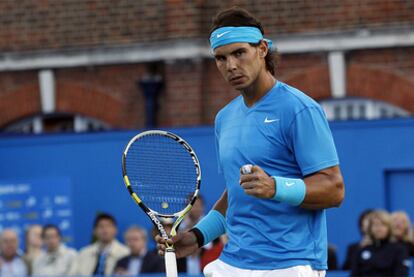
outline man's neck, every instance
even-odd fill
[[[60,245],[56,246],[58,247],[52,248],[48,248],[47,251],[49,253],[54,253],[58,252],[58,251],[60,247]]]
[[[41,251],[41,247],[37,247],[29,246],[27,249],[27,253],[30,255],[36,255],[40,253]]]
[[[147,249],[145,248],[137,252],[131,253],[132,256],[137,257],[142,257],[146,255],[147,251]]]
[[[107,249],[108,248],[109,248],[113,241],[112,239],[111,241],[107,242],[102,241],[98,242],[99,247],[100,251],[106,251]]]
[[[263,71],[251,85],[251,86],[241,91],[241,93],[244,99],[246,106],[250,107],[252,106],[271,90],[271,88],[275,85],[276,81],[276,80],[270,72],[266,70]]]

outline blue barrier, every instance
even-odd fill
[[[87,134],[54,134],[26,136],[0,136],[0,183],[16,183],[55,178],[67,180],[71,185],[71,192],[74,239],[69,244],[77,248],[87,245],[92,239],[92,221],[98,211],[110,212],[117,218],[119,225],[119,233],[118,238],[122,240],[122,232],[132,224],[138,224],[150,229],[150,223],[131,199],[124,186],[121,171],[121,154],[125,145],[138,131],[93,133]],[[356,121],[330,123],[339,155],[346,186],[346,198],[340,208],[328,209],[327,216],[329,241],[338,247],[338,260],[342,263],[347,245],[359,239],[357,219],[361,211],[368,208],[405,209],[414,218],[414,201],[410,200],[414,192],[414,119],[398,119],[400,120]],[[212,127],[172,129],[186,139],[194,148],[200,159],[203,176],[201,190],[209,210],[224,189],[223,178],[218,175],[214,143],[214,131]]]
[[[348,271],[327,271],[326,274],[327,277],[346,277],[350,276],[350,272]],[[151,274],[140,274],[139,277],[165,277],[165,274],[163,273],[155,273]],[[191,275],[179,273],[179,277],[204,277],[204,275]],[[409,277],[414,277],[414,272],[411,271],[409,275]],[[96,277],[105,277],[103,276],[93,276]],[[112,276],[115,277],[120,277],[118,276]]]

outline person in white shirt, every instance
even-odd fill
[[[156,252],[148,251],[147,244],[147,234],[146,230],[140,227],[136,226],[132,226],[125,232],[125,241],[127,245],[130,250],[131,254],[122,258],[117,261],[114,272],[115,275],[132,276],[136,276],[142,273],[148,273],[165,272],[165,267],[163,258],[159,256]]]
[[[15,231],[11,229],[4,229],[0,236],[0,254],[1,252],[0,261],[0,277],[24,277],[28,275],[27,268],[25,263],[22,258],[18,255],[19,243],[18,237]]]
[[[58,227],[51,224],[44,226],[42,234],[46,250],[46,252],[41,253],[40,256],[35,259],[33,263],[33,276],[68,276],[74,274],[74,262],[77,254],[75,250],[71,248],[66,247],[61,241],[61,233]]]
[[[43,251],[42,247],[43,243],[42,238],[42,226],[38,224],[34,224],[29,226],[26,230],[25,235],[25,252],[23,256],[22,257],[25,262],[27,266],[28,271],[28,275],[32,275],[32,270],[33,262]]]
[[[96,216],[94,224],[94,235],[98,238],[96,242],[81,249],[76,260],[76,275],[86,276],[99,275],[103,275],[108,276],[112,275],[114,269],[117,261],[119,259],[130,254],[130,250],[116,239],[117,229],[115,218],[111,215],[106,213],[103,213]]]

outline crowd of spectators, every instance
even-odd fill
[[[124,244],[117,240],[117,222],[111,214],[101,213],[95,219],[93,225],[93,242],[77,251],[65,245],[62,241],[62,236],[59,228],[55,225],[50,224],[42,226],[38,225],[32,225],[27,229],[25,239],[26,249],[22,254],[20,250],[18,235],[13,229],[4,229],[0,235],[0,277],[45,276],[108,276],[112,275],[123,276],[136,276],[142,273],[154,273],[165,272],[164,259],[158,254],[156,249],[148,249],[148,240],[154,238],[149,238],[146,230],[139,226],[132,226],[127,229],[124,235]],[[192,275],[200,275],[204,266],[218,257],[223,247],[223,241],[219,239],[207,245],[196,254],[192,256],[177,260],[178,271]],[[189,214],[181,224],[180,228],[187,229],[195,225],[204,216],[204,201],[200,197]],[[172,224],[167,221],[163,224],[167,226]]]
[[[103,213],[96,216],[93,226],[94,230],[94,241],[78,251],[66,246],[62,241],[62,236],[58,227],[50,224],[44,226],[32,225],[26,231],[26,249],[24,253],[20,253],[18,236],[13,229],[4,229],[0,235],[0,277],[36,276],[107,276],[111,275],[126,276],[136,276],[142,273],[157,273],[166,271],[163,258],[158,255],[156,249],[148,249],[148,240],[153,238],[156,231],[154,227],[150,239],[145,229],[138,226],[132,226],[127,229],[124,235],[124,244],[116,239],[117,231],[117,224],[115,218],[109,214]],[[341,267],[337,263],[334,246],[330,245],[328,251],[328,260],[329,270],[341,269],[349,271],[352,276],[408,276],[410,261],[414,256],[414,248],[413,231],[409,217],[406,212],[398,211],[392,213],[382,210],[375,210],[369,209],[362,213],[358,221],[361,237],[358,241],[349,245],[347,249],[345,261]],[[218,257],[225,243],[224,236],[201,248],[197,254],[177,260],[178,271],[192,275],[200,275],[204,266]],[[204,215],[204,200],[200,198],[180,226],[181,229],[191,229]],[[168,228],[172,223],[167,221],[163,224]]]
[[[359,221],[359,225],[361,236],[360,240],[349,245],[347,249],[346,258],[342,269],[351,271],[351,276],[408,276],[411,265],[411,261],[414,256],[414,244],[413,231],[409,217],[405,211],[397,211],[390,213],[384,210],[372,210],[370,209],[363,212],[360,216]]]

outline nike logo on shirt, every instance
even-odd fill
[[[266,117],[264,121],[264,123],[270,123],[275,122],[281,120],[279,119],[269,119]]]

